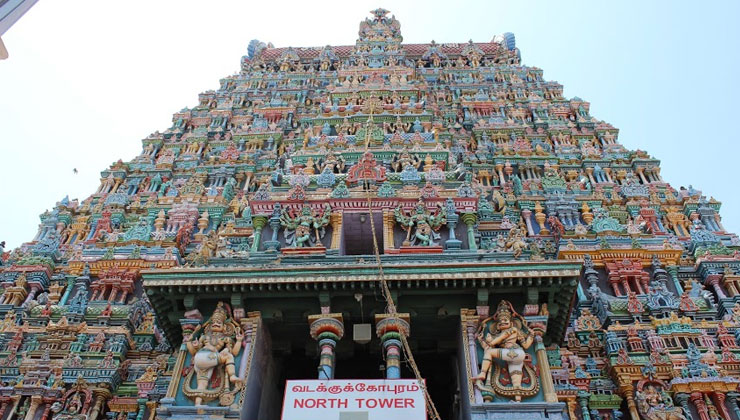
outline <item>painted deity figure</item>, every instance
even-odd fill
[[[321,246],[321,240],[324,236],[325,232],[325,227],[329,224],[329,220],[331,212],[331,207],[327,204],[321,212],[317,211],[312,211],[309,206],[304,206],[298,215],[294,215],[289,212],[287,208],[283,210],[280,220],[281,225],[285,228],[285,237],[291,247],[302,247]]]
[[[670,397],[660,386],[656,386],[652,384],[648,384],[641,391],[637,391],[636,398],[639,412],[642,417],[647,420],[686,420],[682,408],[674,406]]]
[[[204,237],[201,243],[198,247],[196,251],[186,256],[187,264],[193,266],[203,266],[208,264],[210,259],[214,256],[218,245],[218,236],[215,231],[211,231],[208,235]]]
[[[506,237],[505,250],[513,252],[513,257],[517,258],[521,255],[523,251],[527,246],[526,242],[524,238],[526,235],[526,228],[519,226],[515,226],[510,229],[507,239]]]
[[[243,379],[238,376],[235,365],[235,358],[241,350],[244,336],[242,329],[229,315],[228,311],[223,302],[219,302],[210,320],[203,325],[196,327],[190,339],[186,341],[188,352],[193,356],[192,363],[193,368],[186,378],[183,391],[185,395],[194,400],[196,406],[219,397],[221,405],[230,405],[233,400],[233,395],[242,387]],[[196,389],[192,388],[191,383],[194,374],[196,381]],[[220,378],[217,385],[213,385],[213,378]],[[230,384],[236,385],[232,390]]]
[[[477,336],[478,341],[483,350],[483,358],[479,374],[471,379],[487,398],[492,399],[494,393],[503,396],[512,397],[518,402],[523,397],[535,395],[539,389],[536,373],[528,359],[526,351],[534,342],[534,333],[528,329],[526,322],[519,314],[514,311],[511,304],[507,301],[501,301],[494,316],[483,321],[480,325]]]
[[[75,392],[68,397],[66,401],[62,402],[57,401],[52,405],[51,410],[54,414],[52,418],[54,420],[88,420],[88,415],[83,413],[85,404],[83,399],[85,395],[80,392]]]
[[[421,246],[437,246],[436,242],[440,237],[437,231],[446,221],[446,211],[439,205],[437,213],[432,213],[427,210],[421,197],[414,210],[405,215],[401,207],[395,208],[394,215],[396,221],[403,226],[406,231],[406,238],[402,246],[410,246],[414,245]],[[412,238],[411,232],[414,225],[416,229]]]

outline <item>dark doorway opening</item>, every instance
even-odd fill
[[[454,354],[437,353],[413,355],[422,377],[425,381],[430,396],[441,419],[445,420],[458,418],[458,403],[459,395],[457,358]],[[402,370],[402,378],[414,378],[414,375],[408,363],[404,363]]]
[[[343,226],[342,224],[344,253],[346,255],[374,255],[373,242],[372,227],[369,213],[345,213],[343,217]],[[372,221],[375,228],[376,238],[380,254],[383,254],[383,219],[382,212],[373,212],[373,217]]]

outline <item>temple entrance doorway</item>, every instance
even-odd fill
[[[343,239],[344,255],[373,255],[372,228],[369,213],[345,213],[343,217]],[[383,217],[382,213],[378,211],[373,211],[373,221],[375,228],[379,253],[383,255]]]
[[[300,336],[308,339],[299,339],[297,328],[290,340],[277,331],[272,331],[274,345],[272,349],[272,375],[266,375],[266,386],[270,395],[265,396],[270,402],[270,416],[264,417],[269,420],[280,420],[286,381],[292,379],[318,379],[319,350],[317,343],[309,337],[308,326]],[[415,340],[411,338],[410,342],[414,351],[414,358],[442,420],[457,419],[459,408],[459,381],[457,352],[454,346],[434,340]],[[381,350],[381,344],[373,332],[373,339],[369,343],[359,344],[352,340],[352,324],[345,325],[348,331],[346,336],[337,344],[334,379],[383,379],[385,375],[385,364]],[[401,378],[409,379],[414,378],[414,373],[405,357],[401,364]],[[454,328],[449,331],[439,331],[440,336],[455,336]],[[428,328],[421,327],[419,333]],[[450,328],[454,323],[449,323]]]

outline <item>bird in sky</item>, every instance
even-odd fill
[[[78,172],[77,168],[73,168],[73,172],[74,174],[78,174]]]

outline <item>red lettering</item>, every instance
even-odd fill
[[[382,399],[370,398],[366,399],[362,398],[356,398],[355,401],[359,409],[360,408],[415,408],[415,404],[414,399],[406,398],[408,399],[399,398],[395,399],[391,398]],[[347,400],[337,399],[337,408],[347,408]],[[333,400],[328,400],[332,402],[332,407],[334,409]]]
[[[380,408],[391,408],[393,405],[393,399],[379,399],[380,404]]]
[[[310,399],[294,399],[294,408],[348,408],[348,399],[343,399],[334,398],[326,399],[322,398],[316,399],[308,398]]]

